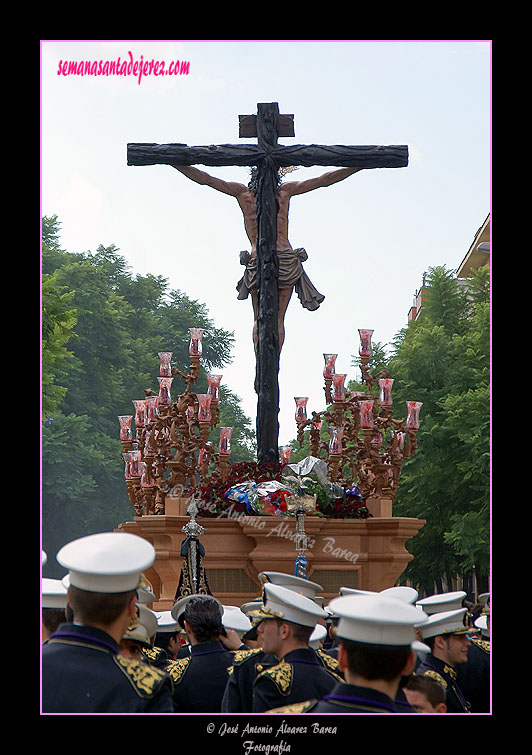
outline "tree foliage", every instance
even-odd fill
[[[43,218],[42,273],[43,305],[42,347],[43,351],[42,507],[43,547],[53,555],[68,540],[85,534],[112,529],[133,516],[126,490],[117,415],[133,414],[132,400],[142,398],[147,387],[158,392],[159,351],[171,351],[173,363],[184,369],[189,365],[189,327],[204,328],[201,380],[196,390],[205,392],[207,385],[205,371],[221,371],[231,360],[234,337],[232,333],[215,325],[203,303],[190,299],[180,290],[171,290],[165,278],[149,274],[133,276],[118,247],[100,245],[94,253],[72,254],[60,248],[60,225],[56,216]],[[220,424],[233,427],[232,461],[252,460],[255,448],[254,433],[240,406],[240,400],[227,385],[221,385]],[[180,390],[180,377],[175,376],[175,396]],[[49,575],[55,569],[50,557]]]

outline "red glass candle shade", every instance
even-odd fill
[[[189,328],[190,335],[189,352],[190,355],[200,356],[202,353],[202,339],[204,331],[200,328]]]
[[[211,422],[211,410],[210,412],[211,397],[207,394],[196,394],[199,406],[198,409],[198,422]]]
[[[157,420],[158,416],[157,408],[159,399],[158,395],[153,395],[146,398],[146,406],[147,422],[153,422]]]
[[[134,416],[130,415],[122,415],[118,417],[120,425],[120,440],[132,440],[131,422]]]
[[[381,406],[392,406],[392,401],[391,392],[394,380],[390,378],[383,379],[379,379],[380,393],[380,402]]]
[[[158,405],[171,405],[171,396],[170,392],[173,380],[173,377],[158,377],[158,381],[160,386],[158,398]]]
[[[126,480],[131,478],[129,453],[130,452],[122,453],[125,464],[124,475]]]
[[[158,355],[160,359],[160,370],[159,375],[162,377],[171,377],[171,365],[170,363],[172,355],[172,352],[159,352]]]
[[[194,417],[195,410],[193,405],[189,405],[185,411],[185,416],[188,423],[190,423],[193,421]]]
[[[336,354],[323,354],[324,359],[325,363],[323,374],[324,378],[332,378],[335,373],[335,362],[338,355]]]
[[[359,329],[360,342],[359,353],[360,356],[370,356],[372,347],[371,342],[371,338],[374,331],[366,329]]]
[[[348,374],[334,374],[332,378],[333,384],[333,392],[332,397],[333,401],[341,402],[345,401],[345,397],[344,382]]]
[[[146,420],[146,400],[132,400],[135,408],[135,425],[137,428],[145,426]]]
[[[230,443],[232,431],[233,427],[221,427],[220,430],[219,453],[223,455],[230,455],[231,447]]]
[[[406,425],[407,429],[419,429],[419,413],[423,402],[407,401],[407,414]]]
[[[330,427],[329,454],[341,454],[343,449],[342,444],[343,427]]]
[[[129,452],[129,461],[130,473],[131,477],[139,477],[141,474],[140,463],[141,465],[141,453],[138,449],[133,451]]]
[[[212,403],[215,403],[219,401],[219,388],[222,376],[223,375],[211,375],[207,374],[208,387],[207,394],[211,396]]]
[[[367,400],[359,402],[360,412],[360,424],[361,428],[366,429],[372,429],[374,426],[373,416],[372,412],[374,401],[372,400]]]
[[[287,446],[283,446],[279,448],[280,454],[280,462],[282,466],[287,465],[290,461],[292,449],[288,444]]]
[[[139,466],[141,473],[141,488],[151,488],[155,487],[155,481],[150,475],[150,469],[145,462],[140,462]]]
[[[296,405],[296,409],[295,418],[297,422],[306,421],[307,417],[306,410],[307,403],[308,401],[308,397],[294,397]]]

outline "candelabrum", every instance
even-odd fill
[[[149,389],[145,390],[145,399],[133,400],[135,415],[118,416],[128,496],[137,516],[165,514],[165,498],[171,492],[182,493],[185,487],[222,481],[227,478],[229,470],[231,428],[220,428],[220,440],[217,452],[208,438],[211,431],[218,426],[219,418],[219,388],[222,375],[207,375],[208,388],[205,394],[194,393],[190,388],[198,382],[203,332],[200,328],[191,328],[189,348],[190,364],[186,373],[171,365],[172,352],[160,352],[159,390],[158,395]],[[185,390],[173,402],[171,395],[172,384],[177,375],[185,382]],[[137,431],[134,437],[131,426],[133,422]]]
[[[407,401],[407,415],[401,419],[394,419],[391,414],[393,380],[385,369],[374,375],[369,372],[372,330],[359,330],[360,340],[359,352],[362,381],[367,387],[366,392],[349,392],[345,390],[344,382],[347,375],[335,371],[336,354],[324,354],[325,366],[323,373],[325,381],[324,390],[328,408],[320,412],[312,412],[311,418],[307,417],[307,397],[295,397],[296,406],[297,440],[302,444],[305,431],[310,428],[310,450],[312,456],[326,459],[329,479],[348,490],[356,486],[362,498],[381,496],[395,499],[403,461],[412,457],[417,448],[417,433],[422,402]],[[321,432],[324,421],[328,428],[328,441],[322,439]],[[375,395],[378,386],[379,396]]]

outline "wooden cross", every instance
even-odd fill
[[[278,462],[279,364],[279,344],[277,318],[278,302],[277,218],[278,206],[276,191],[278,167],[301,166],[327,166],[369,168],[395,168],[408,166],[408,147],[403,145],[383,146],[300,145],[286,146],[277,144],[278,137],[294,136],[294,115],[280,115],[278,103],[258,103],[256,115],[239,116],[239,138],[257,137],[258,144],[191,146],[180,143],[168,144],[136,143],[127,145],[127,164],[137,166],[160,164],[178,165],[231,166],[254,166],[258,168],[256,205],[257,209],[258,314],[257,319],[258,337],[256,375],[256,388],[258,396],[256,428],[257,432],[257,457],[259,462]]]

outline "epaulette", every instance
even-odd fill
[[[146,659],[150,663],[155,663],[159,661],[166,656],[165,651],[161,648],[155,646],[151,648],[143,648],[142,653]]]
[[[282,662],[272,667],[267,669],[259,674],[256,681],[263,678],[269,678],[276,686],[281,694],[285,695],[290,693],[293,679],[293,665],[285,662]]]
[[[471,640],[472,644],[473,644],[481,649],[485,652],[489,654],[490,654],[490,641],[488,640],[473,639]]]
[[[321,648],[315,651],[320,661],[327,671],[331,673],[338,678],[339,681],[344,681],[343,677],[339,668],[338,660],[327,654]]]
[[[421,673],[421,675],[427,676],[434,679],[440,683],[446,690],[447,688],[447,682],[442,675],[435,671],[430,670],[426,670]]]
[[[126,676],[139,696],[145,698],[151,697],[158,691],[168,678],[166,674],[162,671],[153,667],[146,663],[124,657],[120,655],[115,655],[114,659],[118,666]]]
[[[317,698],[303,702],[295,703],[283,706],[265,711],[267,713],[305,713],[312,709],[318,702]]]
[[[172,680],[175,684],[179,684],[182,680],[187,669],[188,669],[190,662],[190,656],[189,658],[175,659],[170,660],[167,665],[166,671],[170,676]]]
[[[260,648],[255,649],[251,649],[239,651],[235,651],[233,659],[233,665],[240,665],[249,659],[253,657],[262,652]]]

